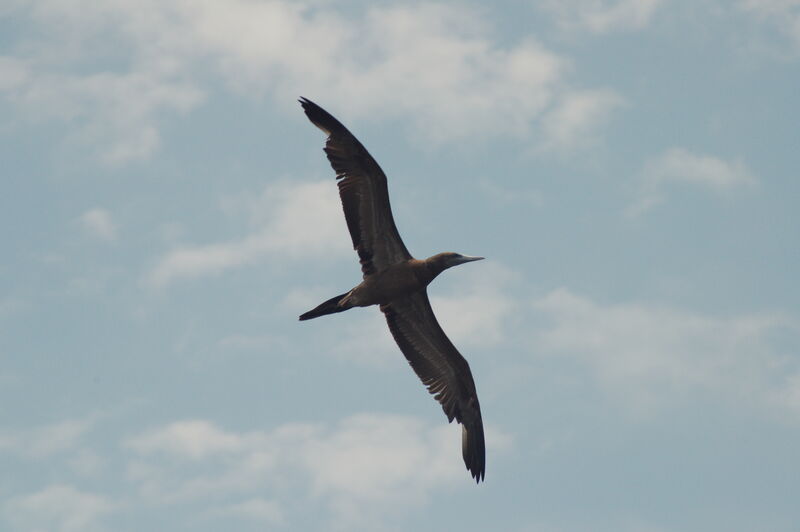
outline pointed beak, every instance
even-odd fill
[[[474,261],[483,260],[484,258],[485,257],[469,256],[462,256],[457,259],[457,264],[461,264]]]

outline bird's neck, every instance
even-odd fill
[[[429,258],[424,261],[426,273],[429,278],[428,282],[432,281],[435,278],[443,271],[447,268],[444,263],[438,255],[433,255],[435,256]]]

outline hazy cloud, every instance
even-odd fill
[[[170,251],[146,274],[145,281],[154,286],[163,286],[177,279],[196,277],[220,273],[228,269],[254,262],[268,256],[281,261],[302,259],[312,256],[343,256],[351,252],[347,240],[340,237],[344,224],[335,185],[332,181],[268,184],[262,195],[254,202],[252,219],[255,229],[251,233],[227,242],[191,246],[186,244]]]
[[[628,30],[640,30],[648,25],[662,0],[547,0],[540,5],[554,15],[558,24],[564,29],[572,31],[583,30],[588,30],[595,33],[607,33],[613,31]]]
[[[139,488],[144,497],[162,503],[238,496],[255,490],[275,494],[275,498],[254,500],[250,498],[218,508],[220,512],[231,512],[267,521],[281,521],[287,490],[300,489],[303,497],[322,498],[327,501],[333,521],[340,526],[368,521],[377,515],[392,515],[397,509],[423,505],[430,490],[455,483],[466,476],[460,456],[460,426],[439,424],[432,426],[414,418],[381,414],[359,414],[346,418],[335,425],[287,423],[270,431],[233,432],[203,420],[180,421],[148,431],[125,442],[125,447],[136,453],[128,469],[128,476]],[[507,445],[507,437],[490,430],[488,437],[490,447]]]
[[[362,365],[374,367],[385,367],[398,356],[402,356],[387,326],[384,315],[375,306],[361,310],[357,309],[349,311],[350,315],[340,326],[324,331],[322,338],[322,345],[331,346],[330,353],[343,360],[347,360]]]
[[[189,111],[205,100],[209,76],[237,95],[255,98],[269,95],[288,108],[300,94],[308,96],[354,119],[410,119],[415,136],[439,142],[461,141],[477,136],[528,135],[547,110],[558,104],[558,94],[570,90],[565,59],[530,38],[515,43],[501,44],[480,10],[446,4],[424,3],[411,6],[372,6],[356,16],[346,16],[331,3],[277,1],[167,2],[122,0],[109,3],[80,1],[67,4],[53,0],[17,12],[17,16],[40,31],[28,32],[10,47],[11,53],[0,59],[0,93],[32,117],[58,118],[77,127],[71,137],[90,146],[106,162],[119,163],[148,157],[160,144],[159,123],[166,115]],[[100,69],[94,65],[111,61],[116,67]]]
[[[0,92],[19,109],[25,111],[34,121],[54,119],[78,124],[80,128],[68,134],[70,141],[86,148],[104,162],[111,164],[119,164],[148,157],[159,145],[158,119],[164,111],[185,112],[199,104],[204,97],[200,90],[183,82],[167,78],[144,67],[137,71],[119,73],[103,72],[83,75],[53,71],[33,59],[19,60],[6,58],[5,65],[0,64]]]
[[[459,274],[461,281],[451,294],[431,295],[431,302],[438,320],[450,338],[457,346],[474,347],[486,347],[505,342],[505,334],[519,303],[517,295],[512,293],[514,282],[519,280],[518,275],[501,264],[490,261],[482,261],[466,267]]]
[[[633,215],[641,214],[664,200],[665,188],[673,183],[702,187],[715,192],[720,192],[731,189],[756,184],[757,180],[740,160],[730,162],[708,155],[699,155],[682,148],[672,148],[646,163],[641,173],[642,186],[639,199],[628,208],[628,214]]]
[[[22,61],[13,57],[4,56],[0,56],[0,91],[10,91],[22,86],[27,82],[30,75],[26,64]]]
[[[94,416],[86,419],[75,419],[62,421],[38,427],[14,430],[7,429],[0,431],[0,451],[9,451],[35,458],[45,457],[56,453],[74,449],[81,438],[94,425]]]
[[[557,355],[575,357],[590,370],[600,388],[632,409],[639,410],[679,403],[691,394],[706,393],[757,406],[775,406],[775,396],[785,397],[784,406],[788,406],[795,393],[796,375],[800,374],[800,366],[784,351],[785,345],[775,340],[782,332],[796,337],[800,332],[800,322],[796,318],[775,314],[751,314],[729,317],[718,317],[640,303],[600,304],[564,289],[558,289],[535,301],[535,308],[551,320],[551,325],[535,333],[537,345]]]
[[[284,515],[279,503],[273,500],[261,498],[252,498],[241,502],[231,504],[215,509],[210,510],[212,515],[240,517],[266,525],[279,525],[284,523]]]
[[[91,235],[102,240],[111,241],[116,240],[117,234],[117,229],[108,210],[99,208],[94,208],[83,213],[80,217],[80,221],[86,231]]]
[[[545,139],[540,148],[547,149],[566,150],[584,145],[596,140],[594,136],[600,125],[606,121],[613,110],[623,104],[623,99],[614,91],[606,89],[570,91],[563,94],[556,105],[545,114],[542,123]]]
[[[13,530],[45,530],[61,532],[81,532],[97,530],[97,523],[103,516],[112,512],[118,506],[107,497],[79,490],[70,485],[54,484],[39,491],[26,495],[21,495],[10,498],[3,505],[3,516],[7,522],[11,524]]]
[[[790,41],[795,50],[800,51],[800,1],[796,0],[740,0],[739,6],[743,11],[757,15],[760,19],[765,21],[775,28]]]
[[[146,433],[126,441],[126,446],[142,454],[157,452],[172,454],[183,455],[191,459],[199,459],[212,455],[240,450],[242,445],[241,438],[220,430],[209,422],[192,420],[173,423],[163,428]]]

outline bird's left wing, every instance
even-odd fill
[[[310,100],[301,97],[300,102],[308,118],[328,136],[324,150],[337,175],[340,197],[353,245],[359,256],[364,276],[378,272],[393,264],[412,259],[400,236],[394,222],[389,199],[386,176],[378,164],[354,135],[329,113]]]
[[[418,376],[429,391],[441,405],[449,421],[456,420],[462,425],[462,454],[467,468],[476,481],[482,480],[485,473],[485,443],[481,413],[474,381],[468,364],[445,334],[435,317],[426,293],[423,289],[380,306],[384,313],[391,332],[401,350]]]

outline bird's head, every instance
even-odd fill
[[[443,252],[431,257],[426,261],[437,275],[442,271],[451,267],[470,262],[484,259],[484,257],[467,256],[452,252]]]

